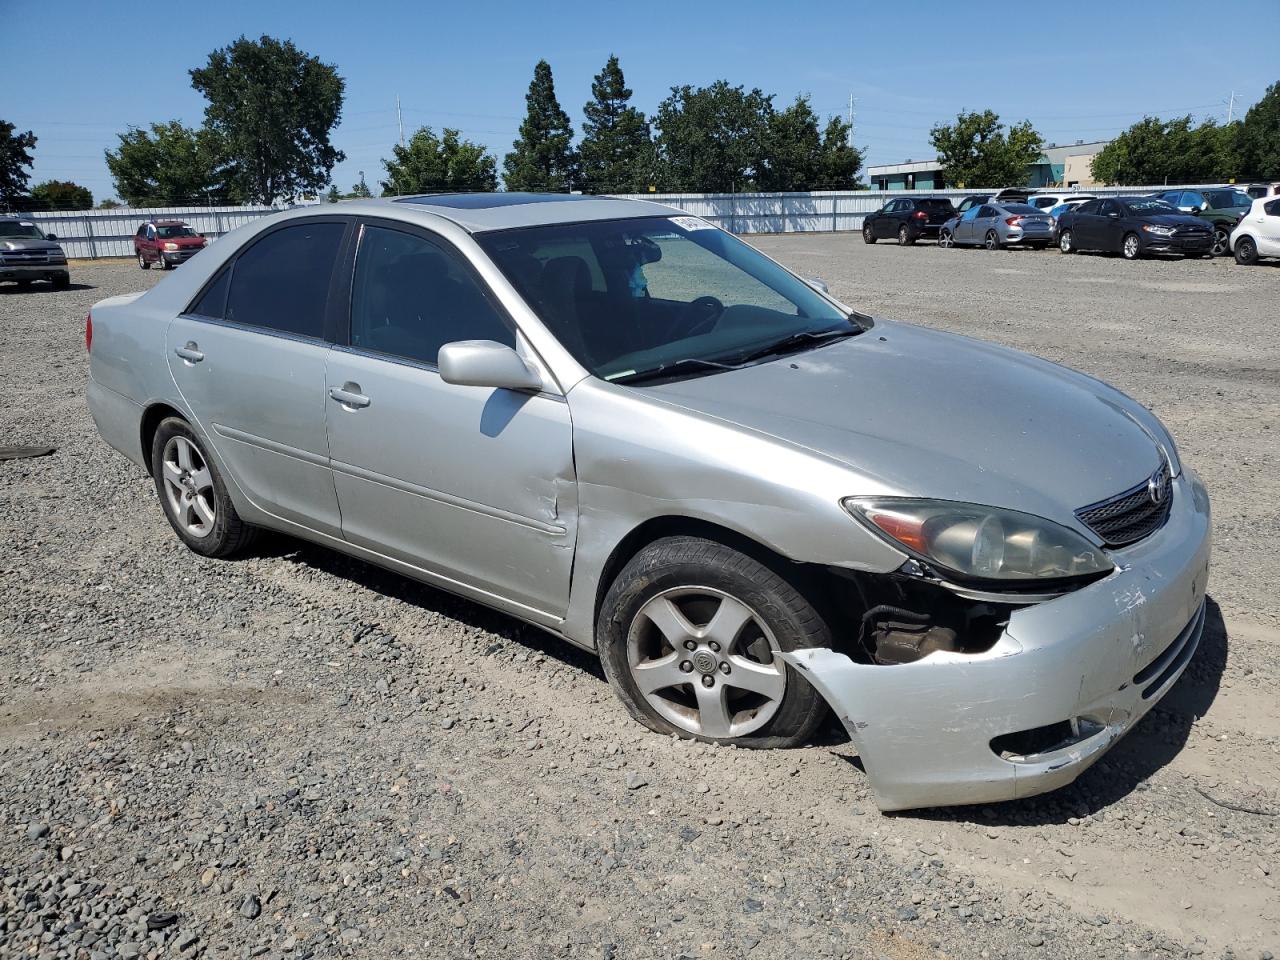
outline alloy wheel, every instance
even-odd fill
[[[650,706],[669,722],[687,732],[714,739],[743,737],[763,727],[777,712],[786,691],[786,668],[777,653],[780,649],[770,629],[753,609],[730,595],[710,587],[684,586],[663,591],[646,602],[636,614],[627,636],[627,662],[636,687]]]
[[[184,436],[172,436],[165,445],[162,456],[162,472],[166,497],[176,522],[193,538],[205,538],[212,532],[216,519],[216,502],[212,474],[199,448]]]
[[[1126,259],[1136,259],[1140,252],[1140,242],[1137,236],[1133,234],[1129,234],[1124,238],[1123,245],[1123,254]]]
[[[907,226],[901,226],[898,232],[898,243],[901,245],[906,245],[909,237]]]
[[[946,230],[942,230],[939,236],[938,245],[942,248],[950,248],[953,244],[953,240],[951,232]]]
[[[996,250],[999,246],[999,240],[996,232],[992,230],[987,232],[985,239],[985,245],[987,250]]]
[[[1224,229],[1220,227],[1214,229],[1211,249],[1212,255],[1216,257],[1225,255],[1229,249],[1229,233]]]
[[[144,255],[140,251],[138,254],[138,262],[140,269],[144,270],[149,269],[148,263],[145,259]]]
[[[1059,247],[1062,253],[1069,253],[1073,252],[1072,245],[1072,236],[1070,230],[1065,230],[1060,234],[1059,241]]]

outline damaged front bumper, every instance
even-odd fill
[[[910,664],[865,665],[831,649],[809,649],[782,654],[824,697],[843,722],[858,751],[880,809],[891,810],[1009,800],[1041,793],[1072,782],[1145,715],[1178,679],[1197,648],[1204,624],[1211,528],[1207,493],[1196,476],[1186,469],[1172,484],[1173,500],[1167,524],[1145,540],[1114,553],[1116,572],[1062,597],[1015,610],[996,645],[981,653],[936,652]]]

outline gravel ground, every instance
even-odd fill
[[[0,377],[11,399],[0,411],[0,444],[56,444],[54,456],[0,463],[0,958],[448,956],[958,958],[1267,957],[1280,952],[1280,725],[1276,571],[1280,542],[1280,385],[1279,270],[1205,261],[1129,263],[1100,257],[865,247],[856,236],[761,238],[759,245],[803,274],[826,276],[837,296],[870,311],[1005,342],[1111,380],[1158,411],[1214,494],[1218,527],[1209,630],[1196,660],[1168,699],[1076,785],[1026,802],[885,816],[876,812],[850,746],[834,726],[807,749],[768,753],[720,749],[649,735],[626,718],[591,657],[495,613],[317,548],[276,537],[245,561],[205,561],[184,550],[165,523],[148,479],[98,440],[84,404],[83,316],[95,300],[157,282],[128,263],[72,265],[77,287],[59,294],[0,287]]]

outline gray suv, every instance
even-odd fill
[[[0,282],[8,281],[15,282],[21,287],[27,287],[37,280],[51,281],[55,289],[67,288],[70,281],[66,255],[56,241],[56,235],[43,233],[35,222],[15,215],[0,215]]]

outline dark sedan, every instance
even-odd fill
[[[1064,213],[1058,220],[1059,249],[1064,253],[1074,253],[1081,250],[1116,252],[1131,260],[1150,254],[1178,254],[1192,256],[1211,256],[1213,239],[1211,226],[1200,218],[1183,213],[1162,200],[1150,197],[1110,197],[1092,200]]]
[[[942,224],[955,215],[955,209],[950,199],[935,197],[900,197],[889,201],[878,211],[867,215],[864,219],[862,231],[865,243],[875,243],[877,239],[888,239],[895,238],[900,245],[911,245],[921,238],[937,238]]]

